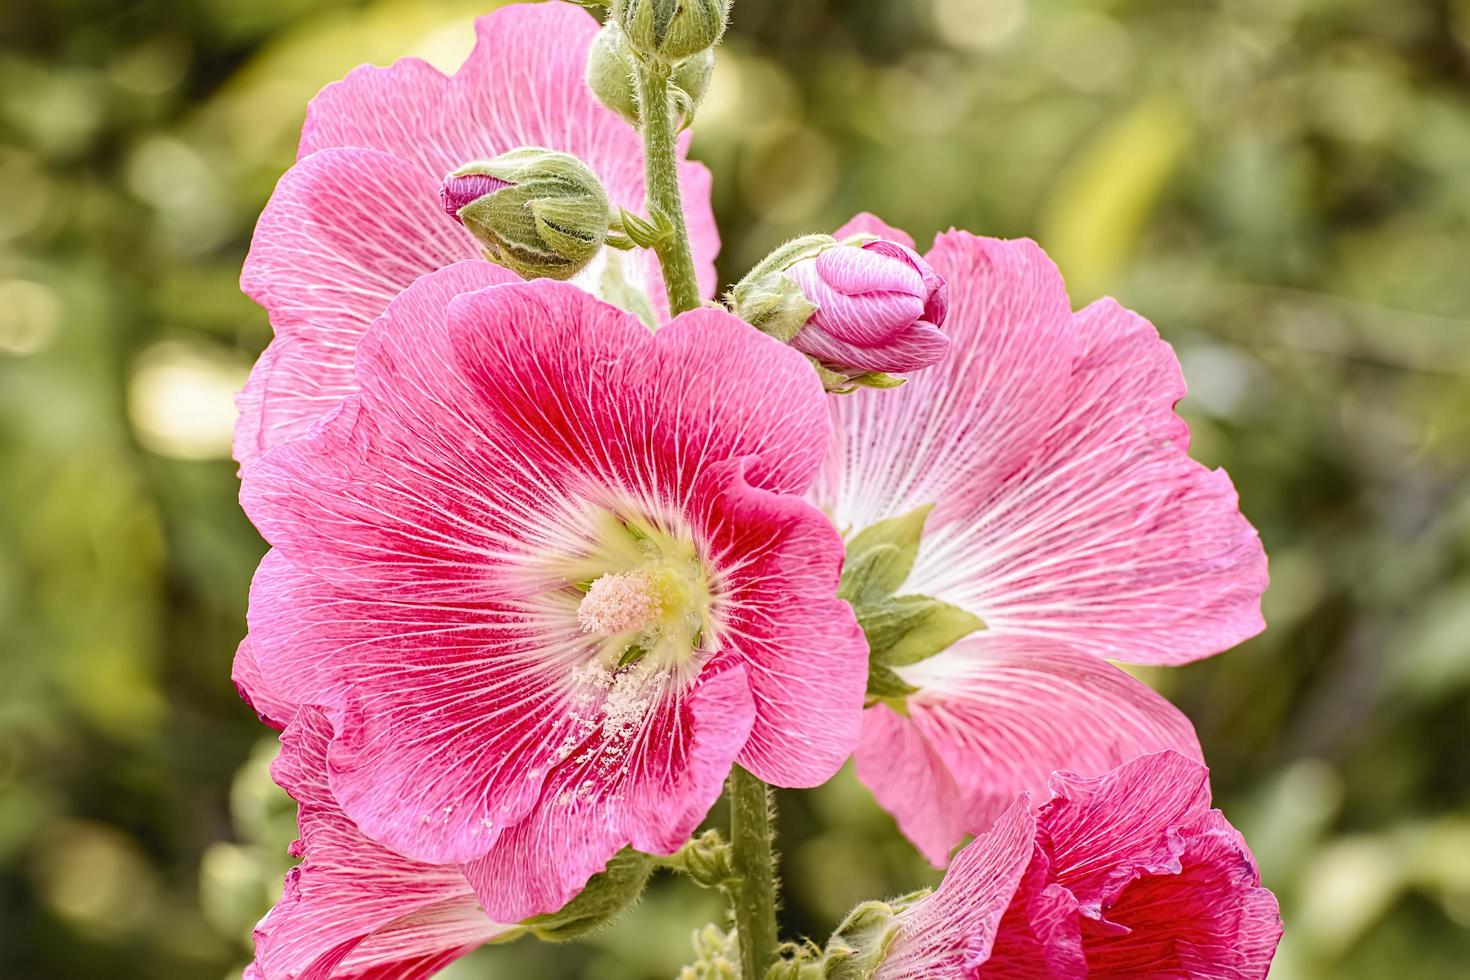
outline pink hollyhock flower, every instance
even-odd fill
[[[273,547],[252,584],[249,644],[235,674],[252,704],[276,718],[302,703],[324,706],[336,732],[329,750],[331,791],[349,817],[370,837],[407,856],[435,864],[459,863],[491,918],[510,922],[558,909],[621,847],[672,854],[703,818],[734,761],[777,786],[811,786],[830,777],[856,745],[866,672],[863,641],[847,605],[834,597],[843,551],[831,523],[801,498],[821,462],[827,431],[825,396],[806,359],[720,310],[695,310],[653,334],[640,321],[570,285],[546,281],[490,287],[490,266],[471,260],[421,278],[396,299],[358,347],[359,391],[302,438],[278,446],[246,470],[241,502]]]
[[[1034,812],[1024,796],[1005,811],[992,827],[957,854],[938,890],[896,915],[897,936],[873,980],[974,980],[978,978],[1145,978],[1186,977],[1240,980],[1265,977],[1282,931],[1275,897],[1261,885],[1257,866],[1243,839],[1218,810],[1209,809],[1207,769],[1171,751],[1142,757],[1096,778],[1057,773],[1050,781],[1050,800]]]
[[[242,276],[242,289],[269,312],[275,335],[240,396],[234,453],[243,467],[273,445],[300,434],[353,390],[352,352],[360,336],[394,296],[419,276],[460,260],[481,258],[481,246],[440,204],[441,181],[451,170],[524,146],[539,146],[575,155],[596,172],[614,208],[644,209],[642,141],[623,119],[597,102],[583,80],[587,53],[599,29],[594,17],[568,4],[509,5],[476,21],[477,45],[459,72],[447,77],[421,60],[406,57],[387,68],[363,66],[323,90],[308,107],[296,164],[282,177],[258,223]],[[680,174],[697,270],[704,295],[714,295],[719,240],[710,205],[710,175],[702,165],[685,161]],[[655,311],[667,311],[656,258],[644,249],[626,256],[606,251],[577,281],[594,287],[620,275],[633,289],[647,294]],[[502,282],[518,281],[513,272],[495,269]]]
[[[299,803],[300,838],[291,851],[303,861],[288,873],[282,898],[255,929],[256,957],[246,980],[295,980],[308,977],[353,980],[390,976],[398,980],[429,977],[455,959],[487,941],[512,933],[517,927],[493,923],[479,907],[473,890],[456,866],[424,864],[401,856],[367,839],[339,808],[328,785],[327,749],[332,729],[320,711],[309,707],[297,712],[282,738],[282,751],[272,767],[272,775]]]
[[[949,353],[950,341],[941,330],[948,310],[946,282],[911,248],[897,242],[881,239],[863,244],[838,245],[796,263],[785,273],[797,282],[805,298],[817,307],[815,312],[790,342],[793,347],[844,373],[917,371],[942,359]]]
[[[930,595],[979,616],[987,627],[938,655],[896,671],[916,692],[906,697],[903,714],[881,703],[866,711],[856,770],[908,837],[937,865],[966,834],[981,831],[1022,791],[1039,791],[1053,769],[1100,773],[1136,755],[1168,748],[1198,758],[1198,743],[1187,719],[1151,689],[1104,661],[1177,665],[1221,651],[1263,629],[1259,600],[1267,582],[1265,554],[1227,476],[1188,458],[1188,430],[1172,409],[1186,391],[1176,358],[1149,323],[1108,299],[1073,314],[1060,274],[1038,246],[951,232],[939,237],[926,259],[949,284],[951,355],[897,390],[832,397],[833,447],[812,496],[846,533],[933,504],[915,562],[901,593]],[[904,234],[864,215],[839,234],[869,233],[903,241]]]

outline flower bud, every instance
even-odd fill
[[[947,285],[919,254],[899,243],[861,235],[841,242],[827,235],[812,235],[789,242],[762,261],[730,294],[736,314],[813,358],[831,390],[849,390],[854,383],[884,388],[901,382],[885,372],[909,372],[931,365],[947,356],[950,340],[940,331],[947,313]]]
[[[587,266],[603,247],[609,224],[609,204],[603,188],[589,168],[574,156],[538,147],[516,149],[489,160],[467,164],[445,177],[440,194],[445,209],[483,244],[487,258],[527,278],[570,279]]]
[[[624,31],[631,50],[646,60],[672,65],[714,46],[724,34],[731,0],[615,0],[610,18]]]
[[[695,955],[695,961],[681,970],[678,980],[740,980],[740,957],[737,937],[733,929],[727,932],[711,924],[693,932],[691,939]]]
[[[588,85],[601,103],[617,112],[635,127],[641,126],[641,115],[635,78],[636,62],[623,33],[614,22],[609,21],[598,35],[589,53],[586,76]],[[670,82],[676,104],[671,107],[671,111],[680,111],[687,121],[702,102],[711,82],[715,57],[713,49],[706,49],[689,57],[674,68]]]
[[[792,338],[791,345],[829,368],[850,375],[872,372],[909,372],[934,364],[949,354],[949,339],[940,331],[947,314],[947,287],[943,279],[913,250],[895,242],[877,239],[859,243],[847,242],[795,263],[786,272],[816,309],[801,331]]]

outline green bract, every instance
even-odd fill
[[[485,246],[486,257],[526,278],[571,279],[596,257],[605,243],[609,222],[609,203],[600,182],[587,166],[569,154],[533,147],[516,149],[489,160],[471,163],[451,173],[446,182],[474,175],[488,176],[508,185],[469,202],[457,211],[458,220]]]

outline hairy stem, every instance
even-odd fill
[[[734,911],[744,980],[761,980],[776,957],[777,943],[775,860],[772,844],[772,803],[768,787],[757,777],[736,765],[729,779],[729,793],[731,808],[731,840],[734,870],[741,880]]]
[[[676,136],[669,109],[669,69],[663,66],[639,64],[637,70],[642,134],[645,152],[647,199],[650,215],[656,222],[661,214],[672,226],[672,234],[656,249],[661,265],[671,312],[675,315],[697,308],[701,303],[686,224],[679,182]]]

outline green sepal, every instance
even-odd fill
[[[891,668],[875,663],[870,658],[865,706],[870,707],[880,702],[888,704],[901,714],[907,715],[905,699],[921,689],[906,682]]]
[[[869,642],[870,662],[889,667],[908,666],[932,657],[966,636],[985,627],[984,621],[966,610],[935,598],[919,595],[905,595],[856,606],[857,619]]]
[[[668,242],[673,237],[673,227],[669,219],[661,214],[654,214],[651,220],[643,218],[620,207],[618,221],[627,237],[640,248],[656,249]]]
[[[866,527],[851,538],[846,545],[847,560],[837,594],[857,606],[874,602],[893,595],[907,579],[917,555],[925,523],[934,505],[929,504]]]
[[[559,911],[531,918],[522,922],[537,938],[551,942],[561,942],[577,939],[602,929],[635,903],[641,894],[655,866],[654,857],[625,847],[614,855],[605,868],[591,879],[581,893]]]
[[[824,962],[823,980],[871,980],[890,951],[900,931],[896,911],[890,904],[879,901],[870,901],[859,904],[852,910],[828,940]]]

